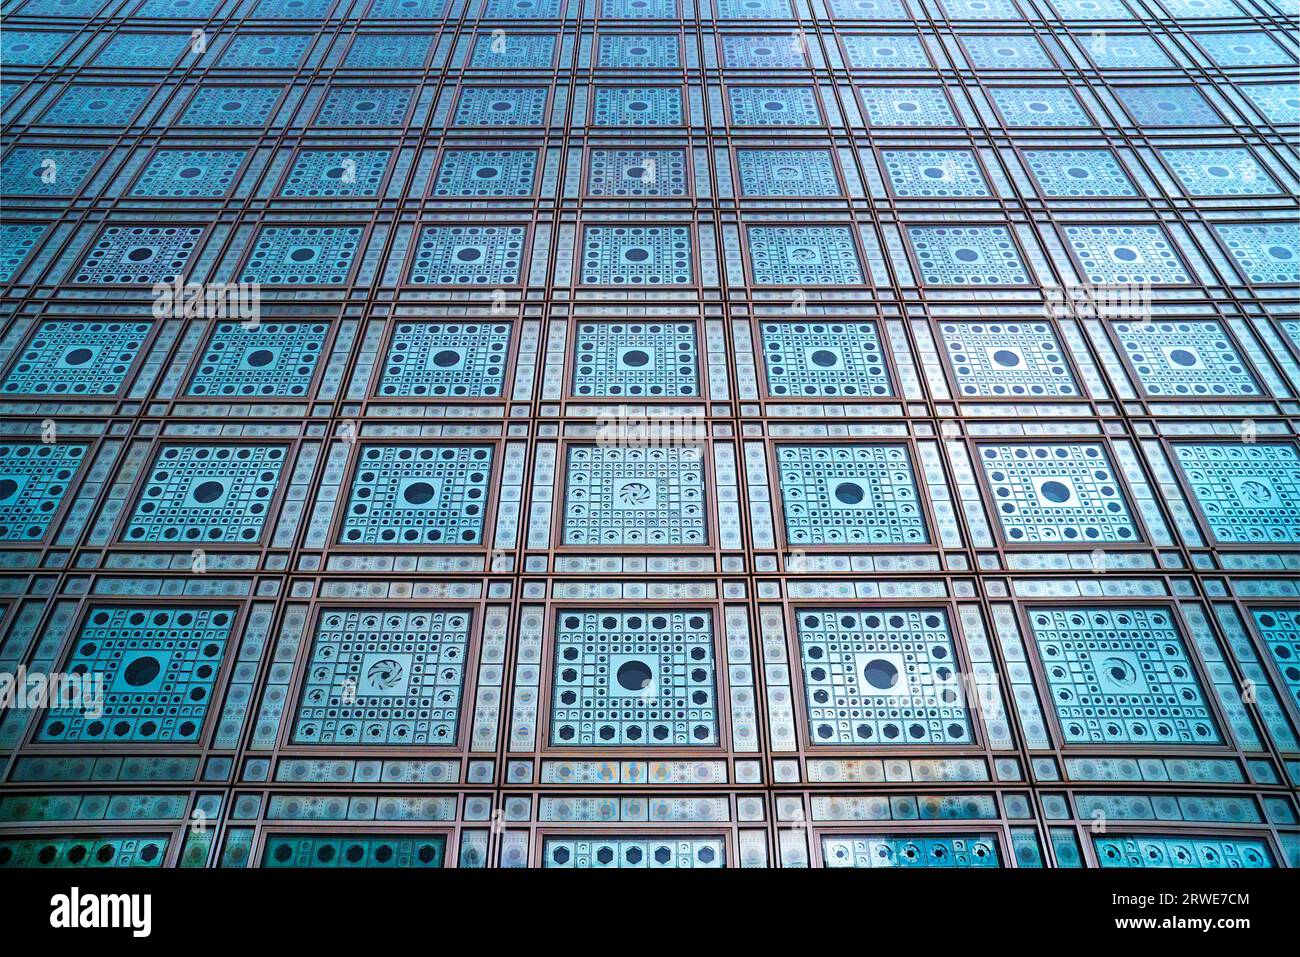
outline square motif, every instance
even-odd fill
[[[715,747],[720,743],[712,614],[709,610],[647,610],[561,610],[556,619],[550,744],[554,746],[587,747]]]
[[[468,610],[398,610],[326,609],[318,621],[294,723],[293,740],[295,744],[454,746],[460,723],[470,624]]]
[[[696,446],[649,447],[602,445],[577,445],[568,448],[563,529],[563,544],[581,546],[646,545],[700,546],[708,543],[704,482],[705,469],[703,449]]]
[[[779,445],[776,450],[787,545],[920,545],[930,541],[919,498],[911,456],[905,445],[862,445]]]
[[[695,327],[692,323],[611,322],[581,322],[577,329],[572,387],[574,395],[585,397],[637,397],[654,398],[698,396],[700,391],[696,363],[698,352]]]
[[[339,533],[339,543],[350,545],[481,545],[494,454],[491,446],[370,445],[361,447],[347,502],[347,508]]]
[[[978,456],[1006,542],[1012,545],[1132,543],[1142,540],[1116,472],[1104,447],[1095,443],[1028,444],[979,445]]]

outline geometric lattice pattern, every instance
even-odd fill
[[[438,868],[444,866],[446,838],[442,837],[370,837],[362,835],[334,836],[298,836],[277,835],[267,838],[262,863],[262,867],[319,868]]]
[[[652,840],[632,838],[583,838],[549,837],[545,840],[543,866],[547,868],[629,868],[674,869],[717,868],[726,866],[725,849],[721,840],[716,838],[688,838]]]
[[[0,706],[0,867],[945,867],[1062,868],[1113,864],[1300,867],[1300,591],[1300,173],[1295,2],[1238,0],[5,0],[0,53],[0,700],[11,675],[98,674],[109,708]],[[359,921],[354,894],[291,928],[298,940],[357,927],[380,945],[415,914],[373,884]],[[204,895],[200,921],[163,920],[213,938],[237,912]],[[925,889],[917,906],[952,924],[970,895]],[[660,925],[674,898],[630,896],[646,915],[615,932]],[[877,894],[853,927],[906,926]],[[1069,908],[1045,906],[1045,918],[1071,928]]]
[[[428,397],[485,397],[501,395],[510,338],[510,325],[502,323],[402,323],[395,328],[376,393],[382,396],[419,398]]]
[[[1079,391],[1051,326],[1046,323],[973,322],[969,323],[946,323],[939,327],[946,353],[962,396],[986,398],[1055,397],[1078,396]]]
[[[872,835],[823,836],[822,853],[825,867],[854,868],[908,867],[949,868],[994,868],[1002,866],[998,852],[998,842],[993,834],[945,837],[895,837]]]
[[[1293,699],[1300,703],[1300,611],[1279,607],[1253,611],[1253,619]]]
[[[700,545],[707,543],[703,452],[695,446],[658,446],[584,445],[569,448],[565,497],[564,544],[571,545]]]
[[[1257,395],[1261,392],[1220,323],[1213,321],[1172,323],[1164,322],[1116,323],[1113,327],[1144,388],[1150,395],[1171,397]]]
[[[244,397],[303,396],[308,392],[328,331],[326,324],[303,322],[260,322],[255,325],[222,321],[214,325],[212,335],[188,384],[187,394],[194,396],[240,396]]]
[[[1063,738],[1069,743],[1120,744],[1213,744],[1222,740],[1187,648],[1167,608],[1132,607],[1119,609],[1035,608],[1029,612],[1029,620]]]
[[[0,383],[0,394],[15,395],[105,396],[117,393],[150,331],[150,324],[145,322],[65,321],[41,322]]]
[[[970,724],[963,699],[960,674],[946,613],[940,609],[883,609],[875,610],[841,609],[825,612],[797,610],[809,733],[812,744],[880,745],[897,744],[959,744],[971,741]]]
[[[287,454],[284,445],[223,445],[167,444],[159,448],[147,473],[147,478],[122,534],[123,541],[146,543],[167,542],[205,544],[256,542],[260,538]]]
[[[296,743],[383,745],[450,745],[456,743],[469,638],[470,614],[462,611],[375,611],[328,609],[318,623],[294,725],[294,739]]]
[[[1104,447],[1090,444],[1031,444],[981,445],[978,451],[984,474],[1008,544],[1126,543],[1141,539],[1115,470]]]
[[[719,742],[719,716],[716,695],[714,643],[711,614],[705,610],[674,611],[649,608],[635,611],[561,610],[556,621],[551,736],[553,746],[678,747],[716,747]]]
[[[909,453],[904,445],[847,445],[777,446],[777,457],[785,520],[786,539],[790,546],[844,544],[852,545],[919,544],[929,540]]]
[[[483,521],[494,454],[491,446],[415,446],[373,445],[361,447],[338,540],[345,544],[375,545],[394,544],[454,545],[476,545],[482,541]]]
[[[698,349],[694,325],[687,323],[630,323],[603,322],[580,324],[577,329],[573,390],[579,396],[676,397],[699,395],[699,386],[695,359]]]
[[[70,443],[32,443],[9,441],[0,444],[0,541],[39,541],[44,538],[66,494],[86,452],[86,445]]]
[[[889,396],[893,394],[876,326],[872,323],[767,322],[762,325],[763,351],[769,393],[781,397],[833,396]]]
[[[89,741],[120,742],[197,742],[213,698],[235,617],[233,609],[190,606],[162,607],[152,606],[91,607],[64,666],[66,672],[85,673],[103,684],[101,707],[51,709],[42,719],[38,740],[66,743]]]
[[[1295,445],[1283,443],[1177,443],[1173,448],[1175,458],[1185,477],[1193,498],[1216,540],[1226,544],[1270,543],[1300,544],[1300,456]]]
[[[1099,866],[1115,868],[1181,868],[1274,867],[1272,854],[1262,841],[1253,839],[1208,839],[1185,836],[1143,834],[1130,836],[1092,836]]]

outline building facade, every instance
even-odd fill
[[[13,0],[4,5],[0,255],[0,662],[12,696],[0,717],[0,866],[277,867],[1300,867],[1300,371],[1297,8],[1284,0]]]

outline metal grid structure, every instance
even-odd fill
[[[0,673],[96,673],[104,679],[104,713],[14,707],[0,714],[0,866],[963,867],[1299,866],[1300,328],[1297,222],[1297,10],[1279,0],[10,0],[3,5],[3,222],[0,226]]]

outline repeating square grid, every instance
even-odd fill
[[[784,321],[764,322],[761,328],[763,353],[768,393],[775,397],[886,397],[894,395],[877,327],[873,322],[829,322]]]
[[[1194,33],[1196,41],[1216,65],[1223,67],[1239,67],[1293,65],[1296,61],[1264,33],[1235,32],[1220,34]]]
[[[328,327],[325,323],[265,321],[254,324],[221,321],[216,324],[189,383],[186,394],[190,396],[225,397],[301,397],[307,394],[321,355]]]
[[[1269,123],[1277,125],[1296,126],[1300,121],[1300,84],[1292,83],[1280,84],[1243,84],[1237,88],[1246,94]]]
[[[1259,396],[1260,389],[1220,322],[1214,320],[1172,322],[1118,322],[1111,325],[1148,395],[1163,397],[1206,397]]]
[[[381,611],[330,609],[321,614],[305,673],[294,725],[293,741],[304,744],[335,744],[445,746],[456,744],[469,640],[470,614],[466,611]]]
[[[848,227],[828,226],[752,226],[746,231],[753,281],[761,285],[861,285],[864,279],[851,231]]]
[[[1061,87],[994,87],[988,91],[1008,127],[1082,127],[1093,126],[1092,122],[1075,96],[1069,89]]]
[[[1048,197],[1125,197],[1138,195],[1133,185],[1113,154],[1104,150],[1026,150],[1024,154],[1030,170],[1043,194]]]
[[[432,35],[362,34],[355,38],[343,62],[343,67],[351,69],[401,69],[416,70],[423,66],[433,42]]]
[[[931,285],[1022,285],[1030,283],[1030,279],[1007,229],[1000,226],[982,227],[909,227],[907,231],[924,283]]]
[[[143,477],[142,486],[133,511],[122,533],[123,541],[141,543],[251,544],[259,541],[287,454],[286,446],[260,445],[207,445],[187,444],[161,446]]]
[[[680,89],[667,87],[599,87],[595,90],[592,119],[595,126],[612,127],[648,127],[679,126],[683,125],[682,95]]]
[[[144,168],[131,191],[131,196],[170,198],[215,198],[225,196],[230,190],[247,156],[247,150],[235,149],[201,150],[195,149],[167,149],[156,152]]]
[[[602,19],[672,19],[678,15],[677,0],[600,0],[600,15]]]
[[[1229,839],[1199,839],[1180,834],[1163,836],[1147,834],[1114,837],[1097,834],[1091,837],[1099,867],[1150,868],[1186,867],[1205,868],[1246,867],[1275,867],[1272,855],[1264,841],[1243,838]]]
[[[485,0],[483,7],[483,16],[490,19],[553,19],[560,16],[563,0]]]
[[[1028,617],[1065,744],[1147,745],[1154,744],[1219,744],[1221,736],[1183,641],[1168,608],[1035,608]]]
[[[396,326],[376,392],[385,397],[436,398],[497,397],[501,395],[509,352],[510,326],[504,323],[453,322],[403,322]]]
[[[728,34],[721,37],[724,64],[731,68],[767,69],[802,68],[808,65],[803,43],[791,36],[779,35],[740,36]]]
[[[939,331],[944,351],[961,395],[972,398],[1063,398],[1080,396],[1080,391],[1067,365],[1064,352],[1051,325],[1045,322],[952,322],[940,324]]]
[[[195,95],[177,122],[179,126],[235,128],[259,128],[265,125],[284,91],[277,87],[228,86],[201,88]]]
[[[235,37],[226,48],[217,65],[222,68],[275,69],[296,68],[311,44],[312,37],[301,35],[283,35],[277,36],[251,35]]]
[[[1160,4],[1173,17],[1180,20],[1227,18],[1236,18],[1244,16],[1244,10],[1233,0],[1160,0]]]
[[[111,38],[94,58],[91,65],[99,67],[136,68],[164,68],[173,66],[191,43],[189,36],[176,34],[165,35],[149,34],[120,34]]]
[[[411,269],[409,280],[412,284],[500,286],[519,283],[526,228],[521,226],[465,226],[461,227],[426,227],[420,235]]]
[[[919,38],[912,36],[884,35],[839,34],[850,67],[857,69],[930,69],[931,63]]]
[[[108,396],[117,394],[147,337],[151,327],[148,322],[48,320],[39,324],[0,383],[0,393],[8,395],[81,396]]]
[[[111,226],[105,228],[73,274],[73,282],[104,285],[153,285],[160,282],[168,282],[183,274],[204,230],[199,226],[150,227],[146,226]]]
[[[842,195],[830,150],[820,149],[780,150],[766,149],[740,149],[736,153],[743,195],[749,197],[813,196],[828,197]]]
[[[911,18],[911,14],[903,0],[826,0],[834,20],[905,20]]]
[[[1161,157],[1168,163],[1188,194],[1196,196],[1241,196],[1274,195],[1281,192],[1273,179],[1263,168],[1249,149],[1243,148],[1184,148],[1159,150]]]
[[[917,545],[930,541],[917,490],[911,457],[906,447],[898,444],[878,445],[779,445],[776,452],[783,506],[787,545]]]
[[[12,279],[32,249],[45,231],[45,226],[40,224],[10,223],[0,223],[0,282],[7,282]]]
[[[1100,69],[1153,69],[1170,68],[1175,65],[1162,46],[1152,37],[1141,34],[1120,33],[1116,34],[1099,31],[1082,44],[1088,55]],[[1097,2],[1097,0],[1084,0],[1084,2]],[[1113,0],[1117,5],[1119,0]]]
[[[367,88],[363,87],[332,88],[326,96],[315,121],[316,126],[359,128],[401,126],[406,116],[414,93],[410,88],[400,87]]]
[[[718,19],[726,20],[775,19],[790,19],[794,16],[790,0],[713,0]]]
[[[1300,284],[1300,227],[1292,222],[1277,222],[1268,224],[1218,224],[1213,227],[1244,276],[1252,283],[1275,284]]]
[[[648,545],[699,546],[707,543],[703,448],[695,446],[644,447],[634,446],[578,445],[568,449],[564,505],[563,538],[565,545]]]
[[[543,846],[543,867],[577,869],[596,868],[671,869],[721,868],[725,866],[726,856],[724,841],[720,838],[687,838],[677,837],[645,838],[624,838],[605,836],[584,836],[578,837],[546,837]]]
[[[972,743],[972,733],[947,613],[939,608],[855,609],[804,609],[795,612],[800,648],[809,737],[813,745],[956,745]]]
[[[68,88],[41,118],[41,124],[117,128],[128,125],[140,109],[151,97],[153,90],[150,86],[85,86],[75,85]]]
[[[6,155],[0,168],[0,192],[6,195],[38,197],[46,197],[76,195],[103,155],[103,151],[95,149],[67,149],[42,147],[16,147]]]
[[[926,836],[838,835],[822,835],[821,842],[823,865],[828,868],[877,868],[894,867],[915,868],[920,867],[943,868],[1001,868],[997,837],[992,834]]]
[[[1289,690],[1294,703],[1300,704],[1300,611],[1284,608],[1255,609],[1251,616],[1282,678]]]
[[[677,35],[639,35],[603,35],[598,38],[597,63],[601,67],[672,69],[682,66]]]
[[[48,532],[50,524],[69,488],[87,450],[87,446],[71,442],[41,443],[35,444],[10,441],[0,444],[0,542],[40,542]]]
[[[984,21],[993,20],[1009,20],[1020,21],[1024,19],[1024,15],[1011,0],[939,0],[940,5],[949,19],[956,20]]]
[[[870,125],[878,127],[949,127],[958,125],[951,106],[943,90],[937,87],[860,87],[859,92]]]
[[[284,227],[266,226],[258,233],[247,261],[240,274],[240,282],[254,282],[265,285],[341,285],[346,283],[354,260],[361,244],[363,226],[319,227]]]
[[[340,543],[355,545],[477,545],[481,543],[493,456],[492,446],[386,446],[370,445],[361,448],[339,536]]]
[[[357,834],[319,836],[302,834],[280,835],[268,834],[259,866],[269,868],[285,867],[300,868],[342,868],[349,867],[372,868],[442,868],[445,863],[446,837],[441,835],[413,835],[400,832],[371,837]]]
[[[1089,443],[1053,444],[1008,444],[979,446],[978,455],[1006,542],[1013,545],[1131,543],[1141,539],[1115,470],[1104,447]]]
[[[530,196],[533,192],[539,156],[534,150],[447,150],[443,155],[431,193],[436,197],[505,197]]]
[[[1079,260],[1090,282],[1114,284],[1125,283],[1186,284],[1192,280],[1162,228],[1158,226],[1068,226],[1064,229],[1066,238]]]
[[[554,59],[555,38],[549,35],[527,34],[509,31],[501,35],[487,34],[476,37],[469,64],[471,68],[494,69],[545,69],[550,67]]]
[[[717,747],[719,735],[712,614],[709,610],[644,610],[563,610],[557,614],[550,741],[553,746],[589,747]]]
[[[678,285],[690,283],[693,275],[690,231],[688,227],[591,227],[586,228],[583,235],[582,278],[583,284],[620,285]]]
[[[881,156],[894,193],[900,197],[915,198],[986,197],[991,196],[972,150],[910,150],[883,150]]]
[[[227,608],[169,607],[130,608],[92,607],[62,670],[102,677],[104,685],[102,712],[98,717],[83,709],[55,708],[43,714],[36,741],[65,743],[106,742],[153,742],[196,743],[211,705],[235,614]]]
[[[727,91],[732,123],[736,127],[790,127],[819,126],[823,120],[813,89],[809,87],[782,86],[778,87],[732,87]]]
[[[974,67],[978,69],[1007,69],[1011,70],[1051,68],[1056,65],[1035,37],[1014,35],[1004,36],[993,36],[979,35],[962,37],[961,41]]]
[[[600,322],[584,322],[578,325],[572,387],[575,395],[587,397],[596,396],[677,397],[699,395],[699,384],[696,366],[697,344],[695,327],[692,323]]]
[[[53,60],[55,54],[64,46],[71,34],[67,33],[41,32],[28,32],[10,28],[0,39],[0,60],[11,66],[42,66]]]
[[[507,87],[471,87],[461,90],[453,122],[454,126],[516,127],[521,126],[540,126],[544,121],[548,92],[546,87],[513,88]]]
[[[1213,126],[1222,125],[1223,121],[1195,88],[1175,86],[1122,86],[1113,88],[1114,93],[1137,126],[1162,127],[1207,125]]]
[[[678,149],[594,149],[589,153],[587,180],[587,191],[590,196],[609,197],[663,196],[674,197],[689,195],[686,151]]]
[[[377,195],[391,155],[389,150],[309,150],[298,154],[281,191],[282,196],[309,198],[346,197],[364,197]]]
[[[1260,442],[1256,444],[1182,443],[1174,445],[1174,456],[1214,538],[1224,544],[1300,545],[1300,456],[1293,444]]]

